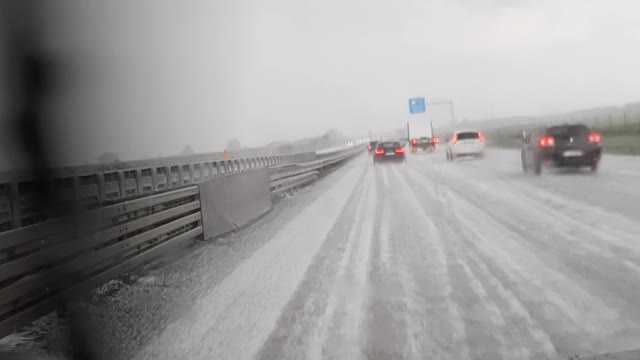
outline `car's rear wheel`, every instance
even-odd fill
[[[595,163],[590,166],[590,171],[593,173],[597,172],[598,168],[598,163]]]
[[[528,171],[527,163],[526,162],[525,155],[522,151],[521,155],[521,159],[522,169],[524,173],[527,173]]]
[[[535,175],[540,175],[542,171],[542,162],[540,159],[536,159],[534,164],[533,171]]]

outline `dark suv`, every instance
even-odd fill
[[[583,125],[575,124],[539,128],[524,136],[525,142],[521,152],[522,167],[525,172],[530,170],[537,174],[541,173],[543,166],[550,167],[565,167],[572,168],[589,167],[592,171],[596,171],[601,157],[601,136]]]
[[[403,146],[397,141],[389,141],[385,142],[380,142],[377,147],[375,151],[373,159],[374,165],[378,163],[391,161],[392,162],[406,162],[405,154],[405,150]]]

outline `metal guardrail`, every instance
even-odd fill
[[[347,149],[334,152],[323,159],[300,164],[280,167],[273,170],[270,176],[271,188],[271,193],[280,193],[305,184],[313,181],[318,178],[321,170],[354,156],[364,149],[364,147],[352,147]]]
[[[144,263],[168,248],[190,241],[202,233],[200,206],[197,186],[192,186],[181,189],[121,203],[84,213],[75,218],[60,219],[0,234],[0,333],[1,337],[53,310],[65,299],[76,295],[100,284],[129,269]]]
[[[213,178],[261,167],[266,167],[294,161],[295,155],[285,156],[264,156],[253,158],[226,160],[207,160],[197,156],[193,160],[182,159],[176,162],[159,161],[141,162],[134,162],[113,167],[109,165],[56,170],[53,182],[54,191],[60,202],[69,203],[79,207],[93,208],[183,187]],[[46,215],[38,212],[34,207],[35,184],[23,174],[5,174],[3,175],[5,182],[0,184],[0,232],[34,224],[47,220]]]
[[[306,173],[290,177],[280,180],[271,183],[271,193],[276,194],[281,193],[317,180],[319,176],[319,171],[313,171]]]
[[[217,153],[147,160],[62,168],[52,170],[52,186],[58,202],[84,208],[94,208],[184,187],[217,177],[258,168],[306,163],[335,156],[335,153],[323,154],[309,152],[296,154],[256,156],[225,160],[223,153]],[[48,216],[38,211],[34,204],[36,191],[35,184],[29,173],[23,172],[0,172],[0,232],[35,224],[48,220]]]
[[[194,239],[202,236],[203,232],[199,187],[193,184],[213,178],[267,166],[271,167],[269,180],[272,194],[280,193],[316,180],[322,171],[360,153],[364,147],[353,147],[329,153],[276,158],[266,157],[233,160],[228,162],[205,162],[189,163],[186,168],[176,165],[163,167],[177,167],[177,175],[160,177],[157,168],[145,177],[141,168],[118,170],[114,185],[109,182],[91,184],[91,191],[79,186],[73,190],[96,194],[102,186],[107,192],[111,189],[120,195],[121,202],[79,212],[70,217],[43,221],[39,223],[8,230],[0,233],[0,338],[57,308],[65,299],[73,298],[119,275]],[[151,195],[141,191],[127,193],[127,189],[142,189],[147,183],[151,188]],[[138,175],[131,177],[121,175],[131,170]],[[294,164],[282,164],[294,160],[307,160]],[[104,178],[106,173],[91,175]],[[76,175],[76,179],[81,179],[83,175]]]

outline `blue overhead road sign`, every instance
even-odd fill
[[[410,114],[422,113],[426,112],[426,106],[425,99],[423,98],[412,98],[410,99],[409,100],[409,106]]]

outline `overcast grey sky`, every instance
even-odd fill
[[[66,92],[53,102],[57,120],[51,122],[52,126],[71,119],[74,134],[60,154],[74,157],[74,162],[93,162],[102,151],[117,151],[124,159],[178,153],[187,142],[198,152],[220,150],[229,138],[238,137],[243,144],[254,146],[272,141],[318,135],[331,128],[358,134],[403,126],[407,119],[407,98],[420,95],[430,99],[454,99],[458,117],[474,119],[520,114],[531,115],[568,111],[603,105],[613,105],[640,100],[640,1],[518,0],[339,0],[117,1],[89,2],[78,0],[65,7],[56,1],[52,12],[51,48],[56,54],[76,58],[76,79],[66,84]]]

